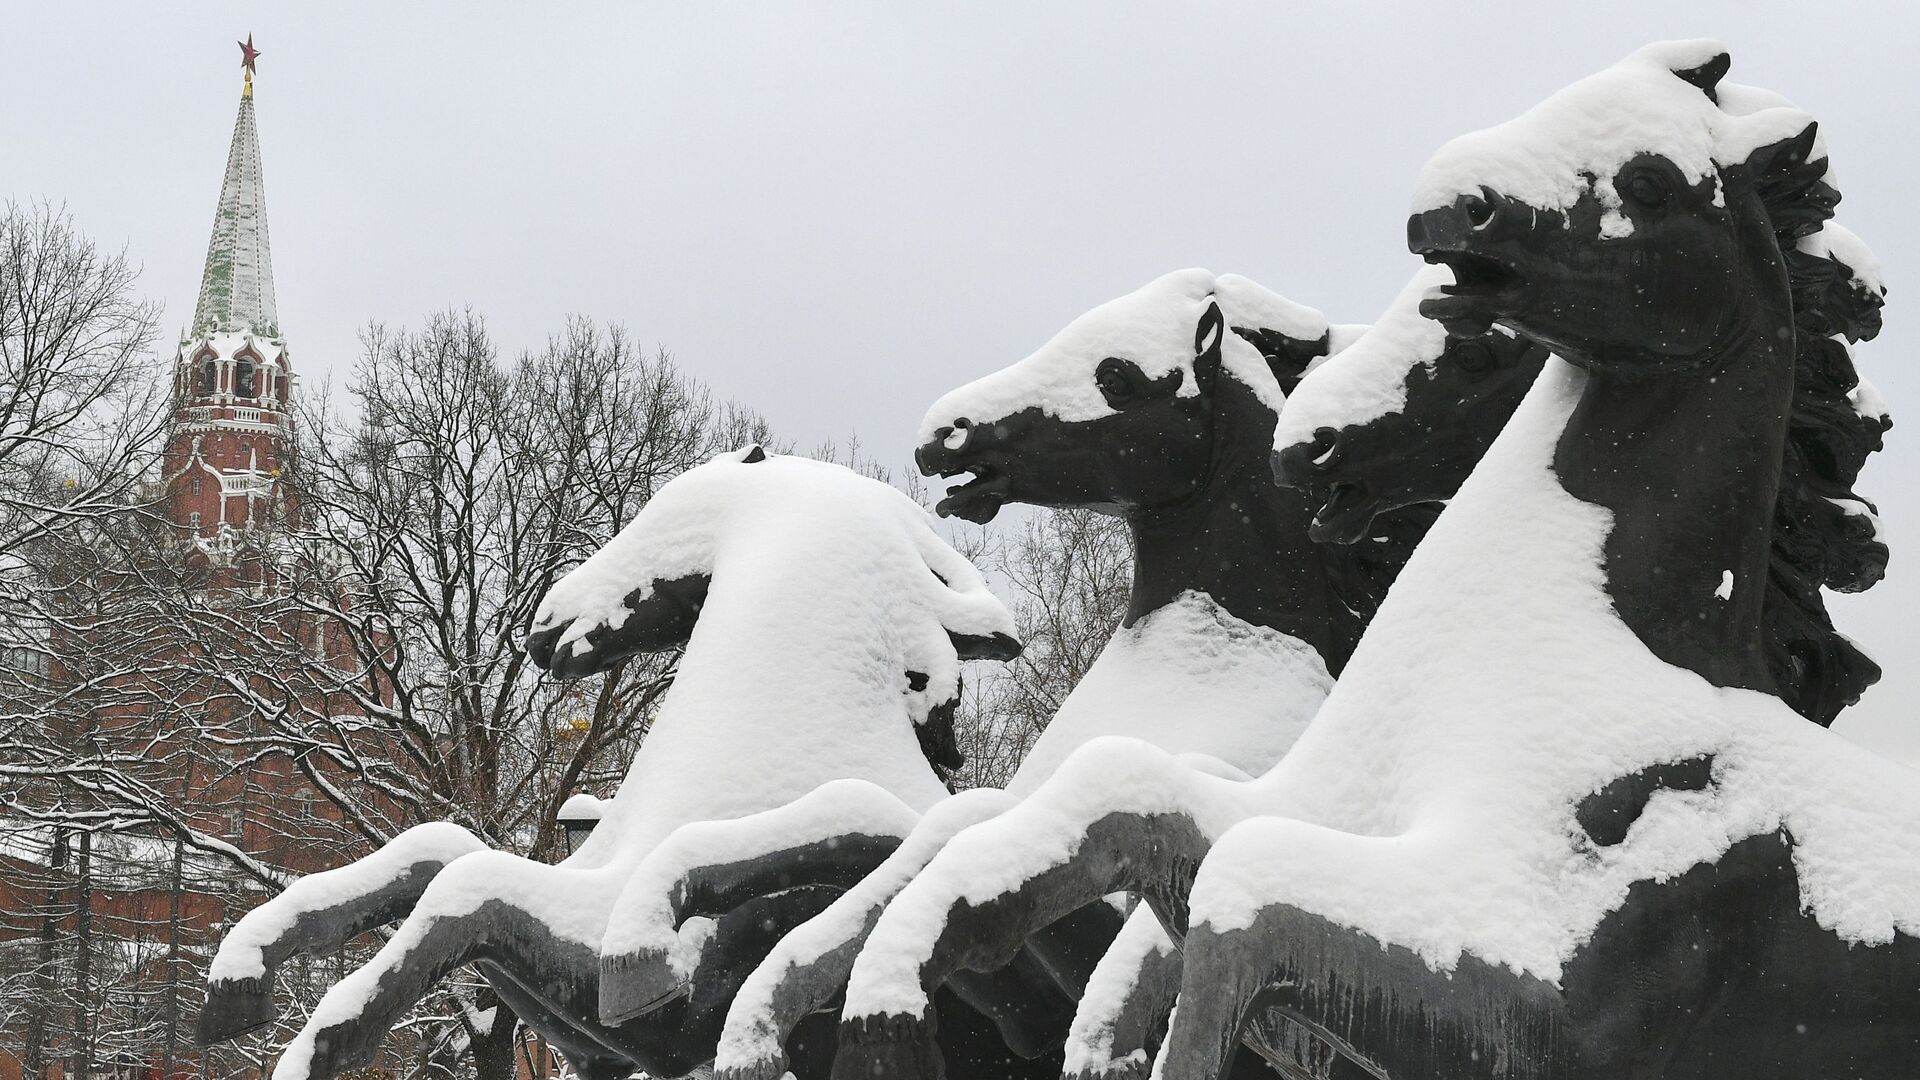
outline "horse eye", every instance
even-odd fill
[[[1130,398],[1133,393],[1133,387],[1117,363],[1108,363],[1101,366],[1096,375],[1096,385],[1110,401]]]
[[[1626,193],[1636,202],[1643,206],[1651,208],[1663,205],[1671,198],[1672,190],[1666,179],[1654,173],[1640,172],[1633,176],[1626,185]]]
[[[1456,352],[1456,363],[1461,370],[1469,374],[1481,374],[1493,367],[1494,361],[1491,351],[1483,344],[1478,342],[1464,342],[1459,345]]]

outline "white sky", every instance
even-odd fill
[[[1713,35],[1733,47],[1735,80],[1780,90],[1822,120],[1846,197],[1839,216],[1880,254],[1893,287],[1887,332],[1859,357],[1900,417],[1920,428],[1920,314],[1905,272],[1920,252],[1914,185],[1920,5],[1721,2],[1579,4],[1013,3],[847,4],[822,17],[798,5],[633,4],[11,5],[0,9],[0,197],[61,199],[91,235],[129,248],[176,328],[190,317],[240,84],[236,39],[251,32],[262,53],[257,95],[281,322],[309,387],[350,362],[366,319],[413,324],[432,309],[471,304],[510,351],[538,343],[571,312],[625,323],[641,341],[661,343],[720,392],[752,404],[798,445],[857,433],[876,456],[905,461],[921,410],[950,386],[1020,358],[1080,311],[1182,265],[1244,273],[1341,321],[1368,322],[1417,265],[1403,247],[1407,196],[1419,164],[1447,136],[1502,120],[1650,39]],[[1834,603],[1838,624],[1870,647],[1889,673],[1839,730],[1920,764],[1920,644],[1920,438],[1903,423],[1860,487],[1880,504],[1895,556],[1890,579],[1867,595]]]

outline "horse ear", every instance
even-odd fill
[[[1746,165],[1754,176],[1759,177],[1789,173],[1807,164],[1813,153],[1817,138],[1817,122],[1809,122],[1796,134],[1759,147],[1749,155]]]
[[[1730,69],[1731,61],[1730,53],[1720,51],[1704,63],[1692,68],[1684,69],[1674,69],[1673,74],[1688,83],[1697,87],[1711,100],[1718,104],[1716,89],[1717,85]]]
[[[1293,337],[1277,330],[1236,326],[1232,328],[1234,334],[1253,345],[1260,353],[1284,394],[1292,394],[1306,371],[1315,360],[1325,357],[1330,352],[1330,332],[1311,340]]]
[[[1194,342],[1196,383],[1201,393],[1211,393],[1213,384],[1221,365],[1221,354],[1226,322],[1217,302],[1209,297],[1208,307],[1202,315],[1196,329]]]
[[[1017,638],[999,631],[984,635],[966,634],[949,630],[948,635],[960,660],[985,660],[1010,661],[1020,656],[1024,646]]]

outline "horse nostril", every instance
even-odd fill
[[[1338,447],[1339,432],[1335,428],[1323,426],[1316,430],[1312,441],[1305,451],[1311,465],[1317,469],[1326,467],[1332,459]]]
[[[1493,222],[1497,211],[1491,192],[1484,188],[1481,195],[1466,195],[1461,197],[1461,206],[1466,215],[1471,226],[1476,230],[1484,229]]]
[[[1310,442],[1292,446],[1276,452],[1272,460],[1276,481],[1283,486],[1296,486],[1309,483],[1312,476],[1328,468],[1334,460],[1338,447],[1338,431],[1331,427],[1317,428]]]
[[[965,444],[972,425],[971,421],[963,417],[955,419],[952,426],[940,428],[936,432],[936,436],[943,445],[949,450],[960,450]]]

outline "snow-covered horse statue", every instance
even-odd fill
[[[1142,739],[1164,753],[1168,767],[1223,782],[1263,772],[1291,745],[1325,693],[1325,679],[1300,680],[1274,659],[1242,654],[1255,626],[1278,640],[1311,641],[1318,660],[1336,674],[1391,580],[1433,517],[1424,499],[1399,498],[1384,507],[1368,496],[1364,517],[1352,514],[1319,488],[1297,493],[1276,487],[1270,473],[1271,420],[1304,371],[1342,367],[1350,356],[1387,354],[1451,369],[1537,366],[1542,350],[1498,330],[1456,338],[1417,312],[1418,292],[1372,327],[1338,326],[1239,277],[1177,273],[1086,315],[1034,358],[947,396],[923,421],[921,464],[931,474],[974,473],[942,505],[943,511],[986,517],[1003,501],[1116,506],[1133,521],[1137,568],[1131,618],[1064,706],[1010,787],[1022,797],[1035,790],[1079,747],[1105,735]],[[1133,891],[1149,898],[1102,959],[1075,1020],[1066,1052],[1069,1074],[1087,1078],[1136,1075],[1160,1037],[1179,976],[1179,957],[1160,920],[1175,919],[1203,846],[1187,850],[1133,830],[1158,824],[1139,820],[1111,837],[1120,848],[1143,844],[1155,854],[1105,862],[1096,873],[1064,884],[1082,905],[1110,892]],[[1204,299],[1234,331],[1226,347],[1242,354],[1218,389],[1163,361],[1136,375],[1137,358],[1158,352],[1126,337],[1149,325],[1144,299],[1191,293],[1167,318],[1167,350]],[[1048,906],[970,923],[967,941],[985,956],[999,956],[1044,931],[1060,910]],[[853,1057],[911,1054],[932,1037],[889,1011],[859,1022],[873,1031],[842,1033]],[[1082,776],[1090,806],[1115,782],[1094,768]],[[728,1039],[737,1047],[777,1045],[762,1014],[755,1041]],[[743,989],[728,1028],[739,1022],[766,967]],[[779,1075],[765,1063],[737,1074],[745,1080]],[[858,940],[834,960],[843,980]],[[942,964],[932,985],[968,970]],[[1203,602],[1226,616],[1181,614]],[[1182,402],[1182,383],[1208,387]],[[1436,500],[1450,496],[1456,483],[1434,488]],[[1249,684],[1251,676],[1279,679],[1271,687]],[[1127,393],[1131,384],[1159,389],[1157,394]]]
[[[1209,777],[1141,744],[1107,740],[1083,748],[1017,810],[963,833],[894,901],[871,935],[848,992],[845,1023],[907,1027],[925,1016],[925,990],[957,968],[988,962],[1010,934],[1118,887],[1162,896],[1174,931],[1187,926],[1191,861],[1204,858],[1192,919],[1180,1009],[1161,1063],[1168,1078],[1220,1076],[1244,1034],[1282,1068],[1370,1069],[1372,1075],[1611,1075],[1667,1046],[1675,1075],[1698,1075],[1705,1045],[1741,1062],[1855,1061],[1880,1076],[1916,1051],[1913,933],[1920,915],[1920,801],[1912,775],[1803,723],[1773,697],[1761,627],[1781,463],[1810,448],[1787,445],[1788,406],[1824,396],[1831,420],[1873,444],[1883,423],[1867,403],[1848,421],[1851,363],[1829,334],[1859,331],[1842,310],[1807,307],[1839,293],[1858,312],[1876,306],[1859,288],[1831,289],[1842,234],[1814,235],[1832,203],[1804,116],[1758,111],[1759,91],[1702,92],[1718,51],[1694,44],[1652,47],[1584,88],[1610,103],[1626,84],[1653,175],[1580,157],[1598,131],[1554,115],[1567,133],[1541,155],[1589,195],[1549,190],[1501,218],[1494,196],[1461,179],[1462,236],[1485,242],[1534,222],[1552,230],[1529,255],[1441,256],[1459,279],[1427,313],[1469,336],[1497,321],[1472,304],[1511,303],[1498,318],[1580,363],[1549,361],[1526,406],[1413,561],[1318,719],[1280,766],[1250,785]],[[1587,967],[1588,989],[1646,970],[1617,1005],[1670,1010],[1665,1028],[1646,1014],[1615,1025],[1554,1013],[1560,955],[1628,894],[1706,910],[1639,921],[1648,951],[1667,933],[1674,963],[1633,966],[1618,938]],[[1807,481],[1838,508],[1825,539],[1834,581],[1869,580],[1883,559],[1866,505],[1812,473]],[[1672,1025],[1710,1012],[1713,993],[1756,993],[1755,970],[1783,980],[1776,1001],[1744,1000],[1738,1021],[1692,1047]],[[1755,897],[1790,898],[1769,932],[1737,898],[1739,880],[1768,882]],[[1512,176],[1541,180],[1524,147],[1509,147]],[[1586,338],[1546,333],[1536,320],[1584,321]],[[1772,953],[1773,967],[1739,968],[1743,945]],[[1784,959],[1805,944],[1832,977]],[[1520,1032],[1505,1017],[1538,1006],[1537,1025]],[[1654,885],[1692,870],[1695,892]],[[1735,885],[1724,893],[1700,885],[1723,872]],[[1359,1049],[1354,1033],[1404,1056]],[[1527,971],[1517,991],[1493,976]],[[1797,1029],[1788,1002],[1818,1022]],[[1470,960],[1474,978],[1444,978]]]
[[[331,1076],[369,1061],[389,1027],[458,965],[475,962],[514,1012],[548,1037],[584,1076],[679,1075],[710,1059],[733,990],[786,929],[807,919],[879,860],[922,812],[948,796],[927,749],[948,747],[962,659],[1017,655],[1011,618],[969,563],[934,534],[923,510],[894,489],[833,465],[767,454],[754,447],[718,458],[667,483],[623,532],[554,587],[539,609],[528,648],[542,665],[573,676],[601,670],[633,654],[685,646],[676,677],[621,787],[588,840],[560,865],[546,865],[488,849],[453,825],[411,829],[362,862],[307,878],[245,917],[228,936],[213,966],[206,1035],[224,1038],[269,1019],[271,968],[295,951],[336,946],[357,932],[406,916],[384,949],[325,996],[278,1064],[280,1080]],[[798,801],[837,817],[842,843],[790,866],[786,889],[761,893],[712,880],[684,905],[708,918],[690,919],[684,944],[696,976],[689,991],[633,1020],[600,1021],[601,940],[611,913],[654,857],[682,863],[715,823],[736,826],[717,839],[754,834],[757,814]],[[819,1024],[789,1047],[801,1076],[823,1076],[831,1054],[832,1026]],[[707,850],[702,861],[724,861],[728,852]]]
[[[1548,355],[1544,348],[1499,326],[1464,338],[1450,335],[1442,324],[1421,314],[1418,306],[1431,290],[1453,282],[1451,271],[1442,265],[1422,268],[1354,346],[1343,351],[1334,376],[1319,376],[1328,365],[1317,366],[1289,396],[1275,439],[1274,474],[1281,484],[1302,489],[1321,504],[1311,530],[1316,539],[1345,544],[1364,539],[1378,515],[1401,507],[1449,501],[1472,471],[1539,374]],[[1341,395],[1311,389],[1329,383],[1341,387]]]
[[[1453,283],[1452,270],[1438,264],[1417,275],[1359,348],[1344,351],[1338,369],[1315,369],[1289,397],[1276,434],[1275,476],[1321,500],[1315,535],[1348,543],[1376,514],[1399,507],[1451,499],[1537,379],[1548,353],[1502,327],[1476,340],[1451,338],[1417,310],[1430,291]],[[1879,678],[1879,667],[1833,626],[1820,590],[1860,591],[1881,579],[1887,557],[1865,504],[1850,494],[1859,471],[1892,424],[1876,391],[1858,377],[1846,355],[1820,348],[1804,351],[1781,469],[1763,616],[1768,664],[1779,696],[1805,717],[1825,726]],[[1795,308],[1814,333],[1864,340],[1878,335],[1882,294],[1876,260],[1852,233],[1831,220],[1785,254],[1803,289],[1826,290],[1818,300]],[[1379,332],[1396,323],[1407,328],[1399,340]]]
[[[783,941],[737,996],[717,1066],[732,1080],[774,1080],[784,1071],[780,1046],[799,1019],[827,1006],[843,987],[858,947],[892,895],[961,827],[997,814],[1034,789],[1073,748],[1104,733],[1143,737],[1205,769],[1236,777],[1261,771],[1279,757],[1317,708],[1392,571],[1430,517],[1418,514],[1370,547],[1330,552],[1308,538],[1313,504],[1272,484],[1267,461],[1276,409],[1300,372],[1353,334],[1241,277],[1192,270],[1173,273],[1084,314],[1026,360],[945,395],[925,416],[917,460],[929,475],[974,474],[942,500],[940,512],[986,522],[1007,502],[1109,509],[1128,520],[1136,553],[1135,581],[1125,622],[1003,791],[967,792],[932,813],[881,870]],[[1091,904],[1023,937],[1012,963],[1053,973],[1058,996],[1080,998],[1115,925],[1106,904]],[[1171,951],[1149,912],[1127,937],[1139,964]],[[1158,1038],[1166,1010],[1142,1009],[1132,1039]],[[1051,1030],[1026,1035],[1035,1049],[1056,1047],[1067,1028],[1057,1021]],[[1170,724],[1167,711],[1184,707],[1193,712]]]
[[[1242,822],[1218,840],[1194,883],[1182,1004],[1161,1063],[1167,1078],[1212,1078],[1246,1026],[1313,1030],[1351,1066],[1381,1077],[1909,1077],[1920,1045],[1920,778],[1806,722],[1779,699],[1765,610],[1781,527],[1823,554],[1818,582],[1869,583],[1886,561],[1868,509],[1846,489],[1885,421],[1871,395],[1855,395],[1846,339],[1871,333],[1881,290],[1857,241],[1822,224],[1836,199],[1811,119],[1766,93],[1720,83],[1729,57],[1715,42],[1652,45],[1507,124],[1450,143],[1423,172],[1408,232],[1415,251],[1452,268],[1458,281],[1425,310],[1468,329],[1496,320],[1550,346],[1557,355],[1414,560],[1309,735],[1268,778],[1273,815]],[[1339,761],[1378,786],[1364,802],[1313,775]],[[1831,508],[1809,513],[1781,485],[1796,472]]]

